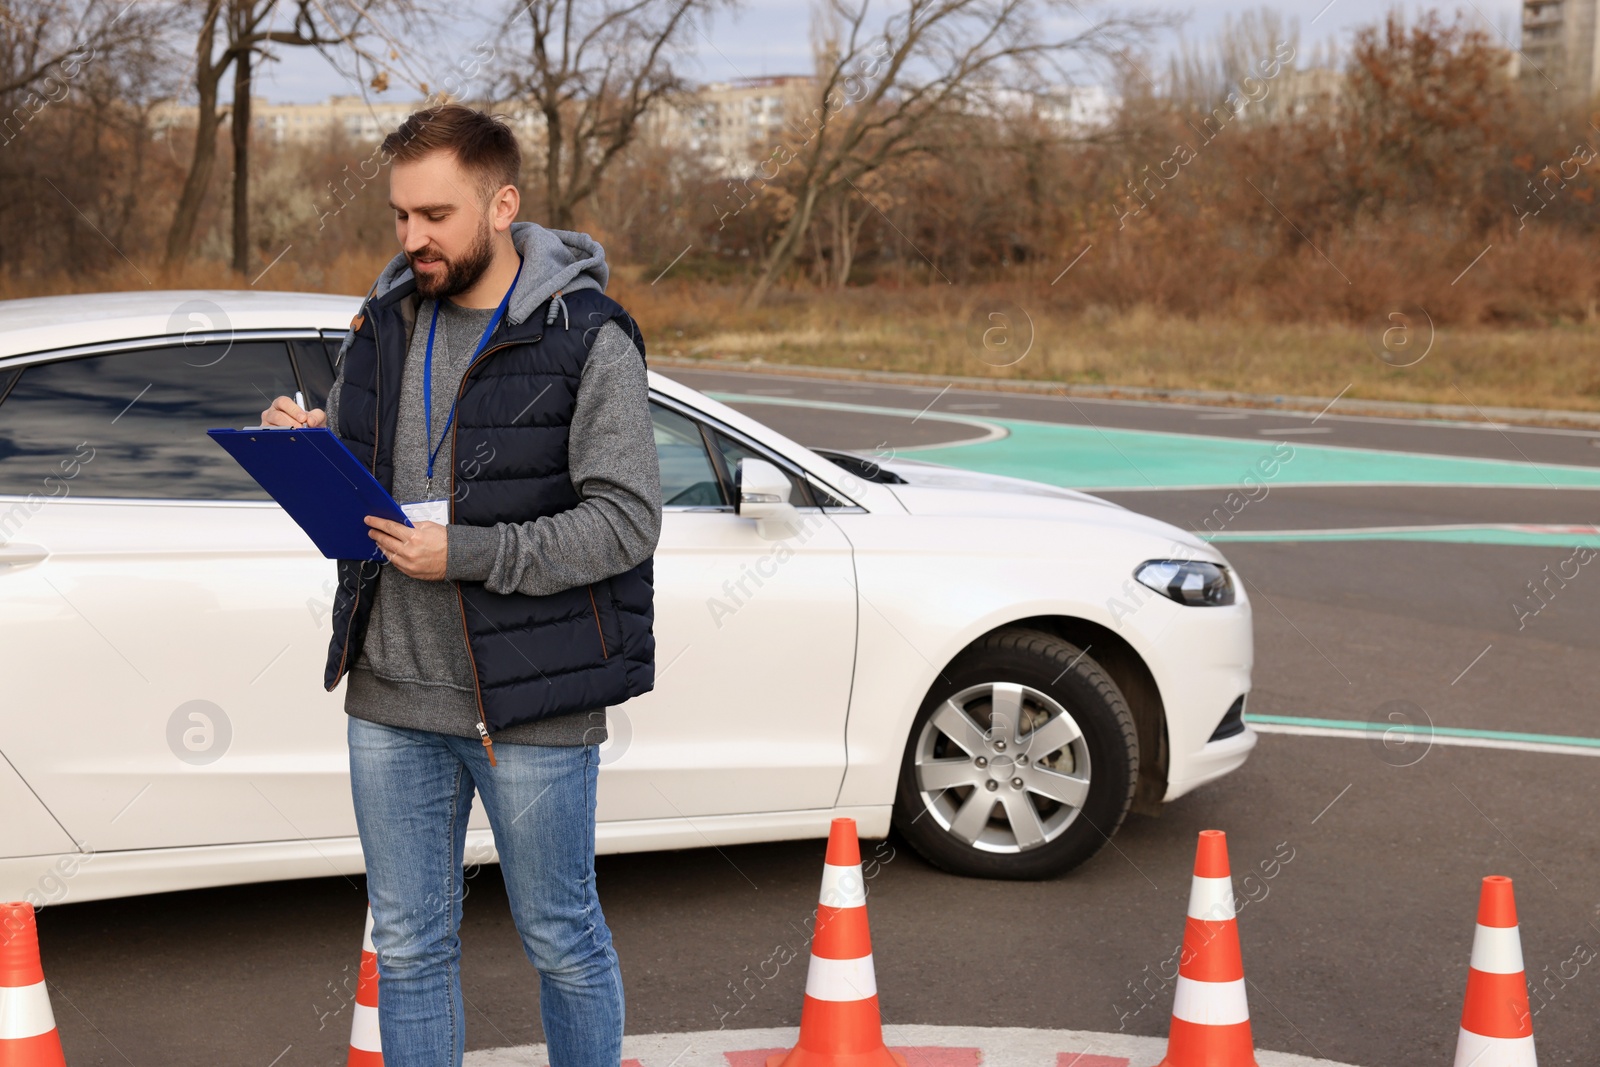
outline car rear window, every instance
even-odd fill
[[[268,499],[256,482],[204,433],[209,428],[257,425],[261,413],[277,395],[292,395],[297,386],[286,345],[276,341],[225,342],[147,349],[28,365],[0,404],[0,494],[168,499]]]

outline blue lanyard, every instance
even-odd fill
[[[430,495],[435,461],[453,422],[457,400],[453,402],[437,444],[433,444],[433,436],[431,430],[431,404],[432,354],[440,301],[436,299],[429,331],[425,355],[423,391],[425,414],[426,440],[431,446],[427,467],[428,491]],[[481,354],[490,336],[506,311],[524,258],[519,254],[519,270],[480,338],[469,364]]]

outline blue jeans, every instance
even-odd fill
[[[379,974],[379,1022],[385,1067],[460,1067],[465,1049],[465,1020],[459,974],[464,845],[474,789],[481,795],[492,828],[514,921],[527,955],[539,973],[541,1014],[551,1067],[618,1067],[625,1010],[620,969],[597,895],[593,860],[598,746],[496,745],[497,766],[491,767],[479,740],[381,725],[350,716],[348,725],[352,794],[365,860]]]

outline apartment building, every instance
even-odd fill
[[[785,122],[799,120],[816,106],[811,99],[813,81],[809,76],[784,75],[706,84],[686,98],[653,107],[642,122],[647,135],[700,154],[709,165],[731,172],[740,172],[763,159]],[[423,103],[363,99],[360,95],[337,95],[318,103],[273,103],[259,96],[252,96],[251,119],[256,136],[272,144],[303,143],[326,136],[330,127],[341,128],[353,142],[377,143]],[[538,111],[519,101],[468,102],[504,115],[528,147],[543,144],[544,128]],[[195,126],[195,107],[166,101],[155,108],[151,117],[158,136],[168,128]]]
[[[338,95],[316,104],[272,103],[260,96],[251,96],[252,125],[256,135],[272,143],[304,142],[323,137],[331,126],[341,126],[355,140],[379,140],[408,116],[417,105],[365,100],[355,95]],[[166,100],[152,111],[152,123],[158,137],[166,129],[177,127],[193,128],[195,121],[195,107]]]
[[[1531,90],[1545,94],[1557,94],[1586,103],[1593,101],[1600,89],[1600,0],[1524,0],[1522,18],[1522,58],[1519,74],[1523,84]]]
[[[786,124],[800,129],[806,116],[817,108],[815,80],[807,75],[777,75],[706,84],[686,98],[659,105],[646,115],[642,124],[645,135],[663,144],[679,147],[698,155],[708,166],[728,174],[744,174],[770,155]]]
[[[705,84],[686,96],[658,103],[642,117],[643,138],[692,152],[711,168],[729,175],[748,174],[770,155],[786,130],[803,132],[814,129],[824,114],[815,79],[808,75],[777,75]],[[353,142],[376,144],[423,103],[419,101],[399,102],[367,99],[353,95],[337,95],[319,103],[274,103],[252,96],[251,118],[256,137],[269,144],[305,143],[326,136],[330,128],[340,128]],[[989,107],[1026,108],[1047,121],[1075,131],[1109,122],[1119,102],[1102,88],[1090,86],[1037,95],[997,90],[983,99]],[[467,102],[504,116],[520,136],[525,149],[532,151],[543,145],[544,129],[541,114],[523,101]],[[157,106],[152,115],[158,138],[165,129],[195,125],[195,107],[168,102]]]
[[[423,101],[399,102],[367,99],[352,95],[336,95],[317,103],[272,103],[259,96],[251,97],[251,121],[257,137],[276,144],[308,142],[326,136],[331,127],[342,128],[347,138],[360,143],[377,143],[422,105]],[[195,121],[194,106],[167,101],[157,105],[152,111],[152,123],[158,138],[165,129],[182,126],[193,128]],[[532,136],[541,130],[535,114],[525,108],[499,107],[522,136]],[[448,102],[453,98],[442,92],[433,102]]]

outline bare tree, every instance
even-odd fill
[[[151,231],[139,197],[147,204],[152,178],[159,180],[160,166],[148,164],[149,106],[171,86],[171,58],[159,29],[171,10],[153,4],[102,8],[98,2],[62,4],[56,0],[0,0],[0,130],[0,244],[0,257],[7,283],[26,277],[30,286],[44,279],[84,279],[102,275],[108,251],[142,247]],[[118,271],[126,261],[111,251]]]
[[[154,12],[129,10],[132,5],[95,0],[78,3],[68,0],[0,0],[0,99],[34,88],[52,75],[70,82],[78,69],[98,56],[131,42],[141,41],[152,30]]]
[[[361,43],[379,10],[391,10],[407,16],[416,9],[410,0],[295,0],[288,29],[278,28],[279,0],[194,0],[198,17],[195,39],[194,87],[199,97],[193,156],[168,235],[165,261],[170,267],[190,254],[202,203],[215,166],[218,128],[225,119],[231,123],[233,156],[233,268],[243,274],[249,270],[249,161],[250,99],[255,56],[266,54],[269,45],[348,50],[378,66],[384,63]],[[225,111],[219,104],[220,85],[231,69],[234,75],[232,106]]]
[[[733,6],[736,0],[515,0],[501,27],[501,36],[516,41],[526,38],[525,50],[512,48],[506,60],[497,64],[493,83],[500,97],[525,102],[537,112],[543,126],[545,146],[544,173],[545,224],[557,228],[571,227],[576,205],[595,192],[605,172],[639,134],[641,123],[650,109],[685,91],[686,84],[673,65],[681,48],[695,28],[695,20]]]
[[[1172,103],[1208,113],[1231,96],[1241,95],[1241,87],[1261,80],[1261,64],[1279,54],[1286,44],[1289,55],[1300,54],[1300,32],[1298,18],[1286,19],[1274,9],[1265,7],[1227,16],[1222,31],[1201,47],[1185,42],[1170,63],[1166,96]],[[1291,109],[1288,95],[1280,91],[1267,94],[1253,104],[1261,119],[1282,118]]]
[[[886,214],[903,198],[897,187],[897,174],[886,167],[863,176],[856,189],[836,191],[820,202],[814,210],[815,220],[811,228],[814,264],[820,283],[841,289],[847,287],[860,247],[862,231],[866,223],[880,213]]]
[[[796,200],[795,209],[765,255],[757,280],[745,300],[756,307],[799,253],[820,205],[836,196],[857,194],[864,178],[895,160],[929,150],[923,136],[940,114],[985,109],[1005,93],[1038,91],[1070,81],[1069,63],[1121,55],[1170,19],[1143,13],[1088,16],[1071,0],[911,0],[874,31],[868,28],[870,0],[819,0],[814,27],[817,79],[813,110],[743,185],[753,196],[752,182],[770,185],[784,171],[784,185]],[[1059,22],[1078,27],[1063,33],[1055,28]]]

